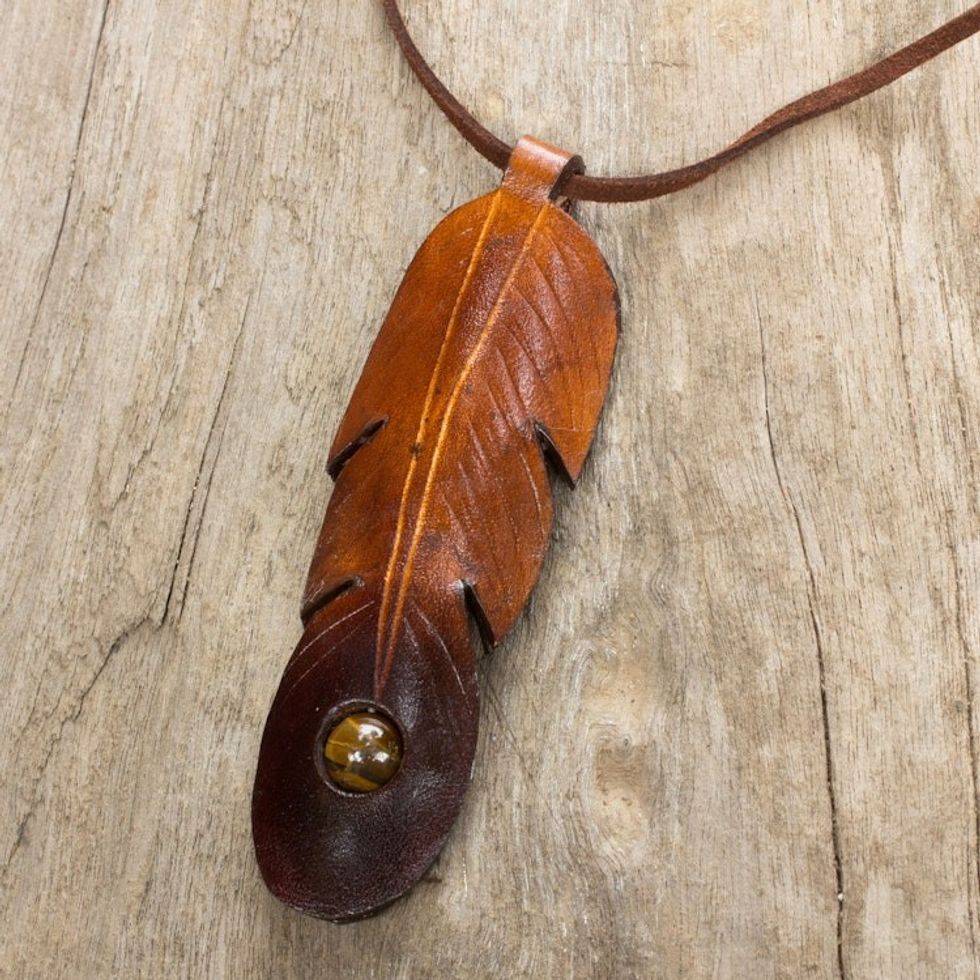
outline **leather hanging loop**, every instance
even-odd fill
[[[541,140],[525,135],[518,142],[511,154],[503,179],[503,187],[513,194],[531,203],[542,205],[549,201],[555,201],[572,175],[584,173],[585,167],[581,158]]]

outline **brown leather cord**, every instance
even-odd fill
[[[887,85],[953,46],[980,31],[980,3],[931,33],[861,71],[792,102],[770,115],[719,153],[691,165],[663,173],[625,177],[593,177],[582,174],[573,174],[562,188],[562,194],[571,199],[605,202],[627,202],[653,199],[691,186],[705,179],[742,155],[776,135],[801,123],[842,107]],[[427,63],[410,36],[396,0],[382,0],[388,22],[408,63],[428,93],[454,126],[480,154],[500,169],[505,169],[513,149],[484,127],[450,92]]]

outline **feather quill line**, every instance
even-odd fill
[[[375,689],[376,696],[380,696],[391,669],[395,649],[399,636],[400,625],[414,563],[432,494],[433,483],[438,470],[450,423],[462,391],[499,315],[500,308],[527,256],[550,204],[546,203],[540,207],[531,224],[521,248],[489,313],[484,327],[459,376],[450,395],[437,438],[419,509],[406,555],[404,567],[399,578],[395,607],[383,654],[376,670]],[[389,575],[398,556],[397,540],[389,566]],[[408,498],[408,479],[403,494],[403,504]],[[379,637],[384,623],[383,617],[379,622]],[[386,575],[386,594],[391,579]],[[480,248],[479,242],[473,257],[478,255]]]
[[[417,446],[423,443],[429,413],[434,396],[437,381],[457,323],[463,298],[472,279],[499,205],[499,196],[495,195],[483,224],[454,304],[429,385],[418,430],[414,441]],[[389,631],[388,612],[391,600],[391,587],[405,526],[410,492],[418,462],[418,456],[412,455],[401,492],[400,506],[393,545],[384,578],[376,641],[376,651],[387,649],[386,638]],[[379,668],[376,660],[375,673],[375,696],[380,695],[383,679],[379,681]]]

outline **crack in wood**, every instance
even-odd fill
[[[78,720],[90,693],[117,651],[130,636],[147,623],[151,623],[156,630],[162,628],[168,620],[182,556],[184,552],[191,520],[198,494],[198,489],[222,412],[231,377],[238,359],[241,341],[251,304],[253,294],[249,294],[239,325],[221,390],[209,427],[204,447],[185,514],[163,612],[157,620],[145,615],[133,626],[126,629],[113,641],[92,678],[80,694],[75,711],[64,718],[42,761],[30,793],[31,802],[18,824],[13,844],[0,868],[0,881],[5,878],[16,855],[26,839],[27,828],[38,804],[38,790],[54,752],[63,737],[67,725]],[[176,618],[178,624],[183,612],[215,470],[220,453],[223,427],[212,459],[205,487],[198,520],[191,543],[191,549]]]
[[[60,250],[74,189],[78,158],[88,116],[96,71],[108,14],[110,0],[105,0],[102,10],[92,58],[92,65],[89,74],[71,160],[68,185],[54,243],[46,267],[38,300],[33,314],[26,341],[19,360],[10,399],[12,403],[20,386],[23,370],[32,346],[31,342],[43,308],[55,263]]]
[[[213,455],[210,451],[224,404],[230,380],[238,360],[241,340],[252,302],[252,293],[247,298],[225,374],[221,390],[210,423],[186,509],[163,610],[159,621],[161,625],[168,619],[188,535],[190,524],[203,474],[210,456],[211,461],[204,489],[200,512],[190,545],[190,554],[182,586],[176,619],[178,623],[181,618],[189,587],[199,539],[201,534],[213,479],[225,430],[223,425]]]
[[[87,699],[115,655],[128,639],[150,622],[156,630],[160,627],[148,616],[143,616],[133,625],[125,629],[110,643],[105,654],[91,678],[78,695],[75,709],[63,718],[56,734],[50,743],[47,751],[40,765],[29,794],[30,800],[26,811],[19,821],[12,846],[0,868],[0,881],[5,880],[17,854],[27,838],[27,827],[35,813],[40,799],[39,788],[44,779],[51,760],[56,749],[63,739],[67,726],[78,721],[84,709]]]
[[[947,510],[945,521],[947,544],[954,577],[954,598],[955,622],[958,640],[962,650],[964,681],[967,700],[966,710],[972,792],[974,851],[972,866],[976,900],[980,902],[980,748],[974,715],[976,704],[976,682],[972,652],[968,637],[962,582],[963,572],[955,543],[956,539]],[[978,487],[973,455],[970,451],[968,436],[969,425],[963,390],[955,356],[955,346],[948,317],[946,317],[946,332],[949,343],[950,369],[962,438],[965,445],[965,458],[971,486]],[[971,943],[976,953],[977,947],[978,914],[975,907],[970,909],[970,931]],[[976,975],[980,976],[980,957],[975,957]],[[970,509],[976,517],[976,508],[971,499]]]
[[[945,523],[947,534],[947,547],[952,568],[954,584],[953,596],[954,610],[954,620],[958,642],[963,652],[963,673],[966,698],[967,738],[970,763],[971,799],[975,852],[972,865],[972,873],[977,896],[980,896],[980,799],[978,795],[978,780],[980,773],[978,762],[978,747],[976,727],[974,719],[976,682],[966,627],[962,583],[962,571],[948,514]],[[976,912],[970,915],[970,929],[971,941],[976,948]]]
[[[836,892],[836,908],[837,972],[841,980],[846,980],[843,927],[844,903],[844,879],[835,783],[835,769],[826,681],[825,651],[816,606],[816,579],[799,511],[786,486],[779,463],[773,432],[770,404],[767,354],[761,314],[757,309],[760,344],[766,431],[770,457],[778,488],[794,524],[806,572],[808,605],[816,652],[827,791],[830,814],[831,836]]]
[[[901,301],[896,253],[892,235],[887,234],[887,243],[893,303],[898,332],[898,343],[902,377],[905,394],[905,406],[913,448],[916,467],[921,477],[922,469],[922,454],[915,417],[912,381],[908,348],[906,342],[906,320]]]

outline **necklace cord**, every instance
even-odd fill
[[[688,166],[655,174],[621,177],[597,177],[573,174],[562,187],[563,196],[573,199],[600,202],[629,202],[653,199],[687,188],[707,178],[729,163],[778,134],[804,122],[842,107],[882,88],[950,48],[980,31],[980,7],[979,3],[932,32],[859,72],[795,100],[768,116],[720,152]],[[381,0],[388,23],[409,65],[429,95],[464,138],[486,159],[500,169],[505,169],[513,148],[484,127],[449,90],[434,72],[411,38],[396,0]]]

